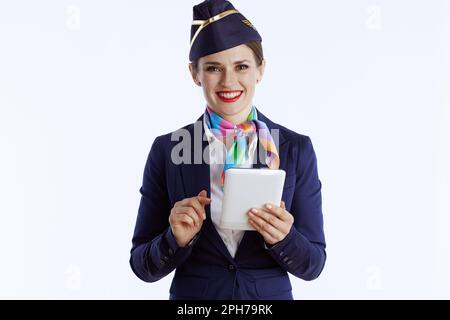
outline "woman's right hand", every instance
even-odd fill
[[[206,219],[205,206],[211,203],[211,199],[207,197],[207,192],[203,190],[195,197],[187,198],[175,203],[174,207],[172,209],[169,218],[171,229],[177,243],[181,247],[185,247],[200,230],[202,226],[203,222]]]

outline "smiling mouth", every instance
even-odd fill
[[[241,96],[243,92],[242,90],[234,90],[232,91],[222,91],[216,92],[217,95],[221,101],[228,103],[234,102],[238,100]]]

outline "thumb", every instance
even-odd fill
[[[206,190],[204,190],[200,191],[200,193],[198,195],[198,196],[205,197],[207,196],[207,194]]]
[[[283,201],[281,201],[281,203],[280,207],[283,209],[287,208],[285,206],[285,202]]]

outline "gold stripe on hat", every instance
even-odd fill
[[[232,9],[223,12],[212,17],[206,20],[193,20],[192,25],[200,25],[193,37],[190,44],[190,48],[192,45],[201,31],[203,29],[210,24],[219,20],[227,16],[233,14],[238,13],[240,12],[234,9]]]

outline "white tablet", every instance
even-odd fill
[[[255,230],[248,222],[248,212],[252,207],[261,208],[266,204],[271,203],[279,205],[281,201],[286,171],[279,169],[277,170],[265,168],[258,169],[250,168],[230,168],[225,172],[224,195],[222,205],[222,214],[220,224],[222,228],[238,230]]]

